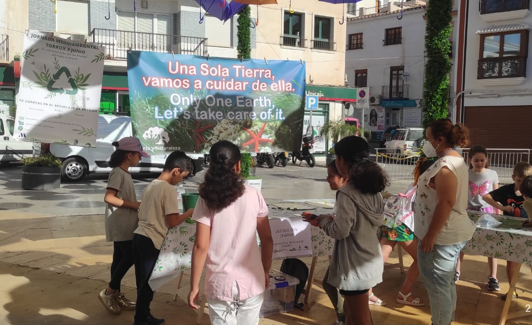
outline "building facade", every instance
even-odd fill
[[[106,46],[106,56],[102,86],[101,113],[128,114],[130,109],[127,76],[127,54],[129,50],[150,51],[179,54],[231,58],[237,58],[237,15],[225,23],[205,13],[194,0],[59,0],[55,2],[39,0],[8,0],[3,2],[6,14],[1,18],[0,27],[12,26],[17,31],[10,35],[10,54],[4,61],[4,67],[0,69],[3,84],[14,88],[15,84],[12,71],[13,55],[22,53],[23,34],[26,29],[52,33],[56,36],[76,41],[97,43]],[[299,1],[279,0],[279,5],[251,6],[252,25],[251,32],[251,57],[268,60],[301,60],[307,66],[307,84],[322,87],[345,87],[345,25],[343,21],[345,7],[315,0]],[[326,119],[343,117],[344,98],[325,97],[320,106]],[[355,88],[347,91],[350,100],[356,100]],[[12,11],[23,18],[7,13],[8,9]],[[18,19],[17,25],[12,22],[13,17]],[[0,44],[0,65],[2,49]],[[10,30],[4,28],[0,33]]]
[[[532,42],[530,42],[530,26],[532,26],[532,17],[530,13],[530,0],[511,1],[505,0],[483,0],[479,1],[462,1],[460,5],[459,58],[457,64],[458,87],[453,105],[457,113],[457,121],[461,121],[470,129],[472,145],[481,145],[491,148],[532,148],[532,138],[528,135],[529,125],[532,120],[532,64],[528,56],[532,49]]]

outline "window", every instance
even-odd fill
[[[303,27],[303,18],[302,14],[294,13],[290,14],[287,10],[284,15],[284,23],[282,41],[282,45],[288,46],[299,47],[305,47],[302,41]]]
[[[396,28],[386,29],[385,32],[385,45],[389,45],[400,44],[402,43],[402,27],[398,27]]]
[[[3,121],[4,120],[0,119],[0,136],[4,135],[5,133]]]
[[[367,87],[367,69],[363,69],[365,70],[355,70],[355,87],[358,88]]]
[[[349,37],[349,50],[359,49],[363,49],[363,33],[357,33],[355,34],[350,34]]]
[[[357,4],[355,3],[348,3],[347,6],[347,12],[348,14],[357,15]]]
[[[421,130],[414,130],[410,129],[407,137],[407,141],[414,141],[419,139],[423,137],[423,131]]]
[[[528,55],[528,30],[522,30],[496,34],[489,34],[481,35],[481,46],[477,79],[501,78],[526,77],[526,63]]]
[[[117,37],[120,48],[127,48],[131,47],[135,49],[154,51],[171,51],[173,28],[173,16],[165,14],[154,14],[127,12],[117,12],[117,23],[118,31]]]
[[[14,132],[15,120],[11,119],[7,119],[6,122],[8,130],[10,135],[13,136],[14,134]]]
[[[391,99],[400,98],[404,98],[404,82],[402,78],[403,73],[405,69],[401,66],[397,66],[399,67],[391,67],[390,70],[390,83],[389,98]]]
[[[62,1],[57,1],[57,16],[56,22],[57,24],[56,29],[58,32],[62,32],[70,34],[76,34],[87,35],[89,32],[89,6],[88,2]]]
[[[314,32],[313,48],[317,49],[326,50],[333,50],[331,38],[332,38],[332,19],[324,17],[315,17]]]
[[[482,0],[481,3],[481,14],[489,14],[493,13],[513,11],[525,9],[529,9],[529,0]]]

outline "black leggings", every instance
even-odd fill
[[[154,293],[148,282],[156,263],[160,251],[156,249],[151,239],[147,237],[137,234],[135,234],[133,240],[133,245],[135,266],[135,270],[137,290],[137,295],[135,320],[143,321],[151,315],[150,308],[151,301],[153,300]]]
[[[109,287],[114,290],[120,291],[121,283],[122,279],[134,263],[133,250],[132,241],[122,241],[120,242],[114,242],[114,246],[113,261],[111,265],[111,280],[109,284]]]

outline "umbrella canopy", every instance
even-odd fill
[[[223,21],[226,21],[231,18],[235,15],[239,13],[246,5],[235,1],[231,1],[230,3],[225,0],[195,0],[208,14],[213,16]],[[200,9],[200,23],[202,23],[204,18],[204,14],[203,16]]]
[[[345,5],[347,3],[355,3],[360,1],[362,0],[320,0],[318,1],[325,2],[335,4],[343,4]],[[344,8],[344,12],[343,14],[342,21],[338,23],[340,23],[340,25],[343,25],[345,21],[345,6]]]
[[[234,3],[235,1],[243,4],[254,5],[261,5],[276,4],[278,3],[277,0],[233,0]]]
[[[353,3],[355,3],[360,1],[362,0],[320,0],[318,1],[326,2],[334,4]]]
[[[258,6],[261,5],[276,4],[278,3],[277,0],[233,0],[233,2],[238,2],[243,4],[252,5],[257,5],[257,16],[256,21],[254,25],[258,25],[259,24],[258,11]]]

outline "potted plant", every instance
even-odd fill
[[[255,169],[256,163],[250,153],[243,153],[241,160],[241,170],[240,174],[244,181],[246,185],[251,186],[257,188],[260,192],[262,185],[262,179],[255,177]]]
[[[51,190],[58,189],[60,186],[62,161],[50,153],[48,153],[38,157],[24,158],[22,161],[23,165],[22,180],[22,188],[28,190]]]

